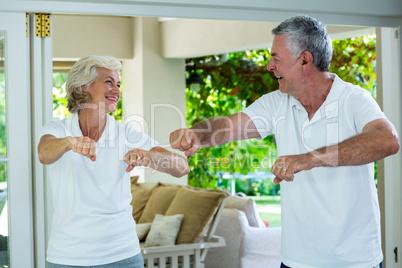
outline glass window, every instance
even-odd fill
[[[6,157],[6,151],[7,147],[6,145],[7,141],[6,132],[6,114],[5,110],[6,106],[6,100],[5,102],[6,97],[5,90],[5,73],[4,46],[5,36],[4,32],[0,32],[0,158],[2,158]]]
[[[8,220],[7,197],[7,148],[6,115],[6,92],[5,69],[5,33],[0,31],[0,267],[9,267],[8,254]]]

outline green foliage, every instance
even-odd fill
[[[53,116],[56,117],[64,118],[70,115],[70,114],[67,108],[67,99],[66,94],[65,85],[67,78],[67,73],[59,72],[54,72],[53,75]]]
[[[274,91],[279,87],[274,74],[266,70],[270,57],[269,50],[254,50],[223,55],[216,55],[190,59],[186,60],[187,67],[186,74],[188,78],[195,68],[205,82],[198,90],[188,87],[186,88],[187,126],[190,127],[204,119],[216,116],[225,116],[239,112],[264,94]],[[190,167],[189,184],[196,187],[211,189],[229,187],[222,180],[219,175],[223,172],[247,174],[249,172],[262,171],[269,172],[274,162],[277,158],[277,154],[274,137],[272,135],[262,140],[252,140],[236,142],[211,148],[203,148],[195,155],[188,158]],[[375,62],[375,35],[370,35],[362,37],[333,41],[334,51],[330,71],[336,74],[344,80],[358,85],[370,91],[375,98],[376,85]],[[272,190],[272,183],[265,184],[252,180],[240,182],[236,180],[237,187],[241,190],[250,194],[267,194],[280,190],[278,189]],[[259,184],[257,188],[250,184]]]
[[[7,146],[6,125],[6,101],[5,80],[5,73],[4,71],[0,71],[0,158],[6,157],[7,153]],[[6,163],[4,162],[0,162],[0,182],[2,182],[6,181],[7,176],[6,169]],[[4,62],[0,62],[0,67],[4,68]]]
[[[189,87],[186,88],[187,123],[189,127],[207,118],[214,116],[224,116],[237,113],[263,95],[279,87],[272,73],[265,70],[269,60],[269,53],[265,50],[255,50],[225,55],[213,56],[186,60],[189,67],[187,78],[190,74],[192,65],[196,66],[199,74],[204,78],[205,84],[197,91]],[[222,172],[247,174],[249,172],[264,171],[268,172],[277,156],[273,135],[261,140],[249,140],[234,142],[212,148],[202,148],[195,156],[190,156],[188,160],[190,165],[189,184],[193,186],[210,189],[225,188],[221,181],[220,175]]]
[[[369,91],[375,99],[376,97],[376,38],[374,34],[370,35],[348,39],[333,41],[333,57],[331,63],[330,72],[336,73],[343,80],[357,85]]]

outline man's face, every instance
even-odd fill
[[[297,87],[300,80],[301,70],[301,63],[300,58],[295,59],[287,48],[285,44],[287,35],[276,35],[274,38],[272,47],[271,52],[271,59],[267,67],[267,70],[273,72],[277,78],[279,83],[279,90],[284,93],[286,93],[295,97],[298,97]]]

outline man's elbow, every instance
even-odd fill
[[[400,144],[398,135],[396,131],[394,130],[391,135],[392,135],[389,140],[388,147],[389,156],[390,155],[397,154],[400,148]]]

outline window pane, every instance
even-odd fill
[[[6,103],[5,98],[6,100],[5,87],[5,66],[4,61],[5,63],[4,54],[5,56],[4,50],[5,36],[4,32],[0,32],[0,158],[2,158],[6,157],[6,141],[7,143],[6,134],[6,115],[5,111],[6,107],[5,108]]]
[[[7,197],[7,162],[0,162],[0,267],[9,267],[8,256],[8,220]],[[7,142],[6,131],[6,102],[5,79],[5,34],[4,32],[0,32],[0,160],[6,160],[6,146]]]
[[[9,263],[8,262],[8,219],[7,198],[7,181],[6,183],[7,175],[7,162],[0,162],[0,267],[8,267]]]

